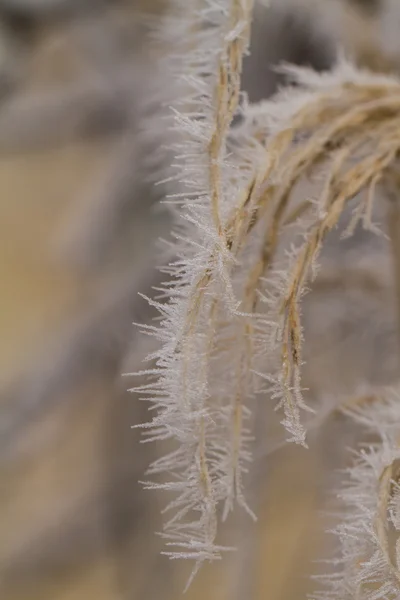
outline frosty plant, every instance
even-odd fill
[[[376,186],[388,192],[396,189],[396,164],[400,149],[400,82],[394,78],[361,71],[342,60],[332,72],[321,75],[307,69],[284,67],[291,83],[272,100],[249,106],[239,89],[242,60],[248,46],[253,0],[175,0],[162,32],[175,52],[168,57],[168,67],[178,82],[181,95],[172,108],[176,158],[171,179],[179,182],[179,191],[168,199],[177,215],[173,244],[174,259],[164,270],[168,278],[157,300],[148,300],[160,313],[159,323],[142,327],[159,341],[158,350],[150,357],[156,366],[144,372],[149,381],[139,388],[153,404],[154,419],[144,426],[145,440],[170,440],[170,453],[155,461],[148,472],[158,481],[146,485],[174,492],[166,511],[164,533],[171,558],[189,558],[195,561],[194,574],[203,562],[219,558],[224,549],[216,544],[218,519],[224,519],[236,502],[254,516],[246,503],[242,480],[250,459],[251,402],[260,392],[275,400],[290,441],[307,446],[304,415],[313,410],[305,402],[301,379],[302,349],[301,299],[308,281],[315,276],[318,256],[327,233],[334,228],[351,199],[357,201],[344,233],[350,236],[359,223],[373,230],[372,211]],[[317,597],[396,599],[400,593],[400,551],[393,548],[389,532],[400,530],[399,485],[396,480],[400,472],[399,427],[394,426],[400,400],[393,392],[383,393],[347,413],[380,435],[383,440],[360,455],[350,473],[351,482],[343,493],[347,518],[338,530],[341,539],[340,572],[327,580],[332,589]],[[313,181],[313,197],[302,197],[298,187],[304,180]],[[393,230],[393,246],[398,252],[397,233]]]

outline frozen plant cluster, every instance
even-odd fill
[[[373,73],[357,68],[340,56],[334,69],[320,74],[308,68],[282,66],[288,85],[269,100],[252,105],[241,91],[242,64],[249,47],[253,9],[252,0],[174,0],[159,33],[170,49],[162,69],[177,81],[177,100],[172,103],[170,124],[175,158],[169,176],[177,190],[167,198],[176,222],[169,246],[171,260],[163,270],[166,281],[148,301],[159,313],[159,323],[142,326],[143,332],[157,339],[158,349],[148,357],[152,364],[139,374],[148,378],[146,383],[134,389],[150,400],[153,418],[144,425],[144,441],[160,441],[170,449],[150,466],[147,486],[174,493],[166,509],[164,532],[169,557],[194,559],[193,577],[203,562],[218,559],[225,548],[217,543],[218,525],[237,503],[255,518],[246,501],[243,482],[251,460],[252,401],[261,394],[268,400],[274,400],[290,441],[307,447],[307,424],[320,409],[318,402],[309,403],[302,381],[303,359],[302,299],[318,274],[319,258],[326,238],[345,215],[344,237],[351,237],[359,227],[380,234],[372,213],[377,190],[393,212],[391,222],[396,223],[399,181],[396,169],[400,148],[400,82],[395,76]],[[342,549],[335,574],[326,578],[330,587],[317,598],[395,599],[400,593],[398,551],[394,554],[389,529],[398,530],[399,401],[397,393],[373,389],[367,398],[355,399],[366,411],[343,409],[347,416],[363,424],[376,438],[357,456],[349,472],[350,482],[342,494],[346,510],[342,525],[337,528]],[[393,226],[388,235],[395,255],[396,276],[400,276],[399,230]],[[304,182],[311,184],[312,193],[301,192]],[[347,406],[348,399],[338,398],[336,407]]]

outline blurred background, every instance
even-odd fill
[[[157,116],[168,85],[158,71],[158,56],[167,50],[149,34],[168,9],[169,0],[0,0],[0,599],[5,600],[165,600],[180,598],[189,568],[160,557],[161,499],[140,487],[146,467],[159,450],[154,445],[139,445],[140,435],[131,425],[147,420],[147,406],[126,390],[137,382],[120,374],[140,368],[151,342],[139,335],[132,323],[151,319],[151,310],[137,292],[149,293],[160,277],[155,267],[163,261],[156,240],[168,236],[170,218],[159,202],[166,190],[153,184],[165,167],[157,149],[168,137]],[[307,575],[315,571],[314,560],[325,555],[329,544],[320,510],[326,504],[334,466],[341,463],[342,450],[356,435],[338,415],[313,435],[310,450],[261,443],[249,485],[250,503],[260,517],[256,524],[239,514],[229,519],[224,535],[238,545],[238,552],[220,564],[203,568],[185,598],[295,600],[314,589]],[[397,341],[392,307],[393,287],[390,259],[385,242],[359,231],[353,240],[339,245],[333,235],[323,258],[325,267],[304,307],[308,334],[306,379],[311,395],[318,399],[353,392],[361,382],[383,383],[397,379]],[[341,45],[361,64],[381,71],[397,70],[400,13],[398,0],[272,0],[270,9],[256,5],[251,56],[246,59],[243,86],[253,102],[269,96],[284,82],[272,68],[282,60],[329,70]]]

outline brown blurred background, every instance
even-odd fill
[[[170,219],[157,203],[164,190],[152,186],[151,175],[163,166],[152,161],[161,131],[147,137],[142,131],[157,108],[156,98],[164,83],[157,83],[157,56],[160,50],[148,37],[149,24],[169,8],[167,0],[109,2],[98,0],[0,0],[0,591],[1,600],[165,600],[181,597],[188,569],[159,555],[161,542],[154,532],[160,530],[163,499],[142,490],[138,482],[158,448],[139,444],[140,434],[131,425],[147,420],[146,405],[125,390],[136,383],[120,374],[137,369],[149,346],[130,323],[151,318],[151,312],[137,291],[150,294],[157,281],[157,237],[167,235]],[[329,544],[323,533],[324,520],[318,511],[325,505],[330,473],[349,434],[342,419],[337,418],[312,439],[310,451],[290,447],[266,456],[260,451],[249,493],[260,520],[255,524],[239,515],[229,520],[224,535],[238,543],[238,552],[217,565],[203,568],[185,598],[292,600],[305,597],[314,587],[307,577]],[[390,268],[385,250],[362,237],[356,242],[371,252],[378,292],[367,300],[363,282],[355,283],[351,272],[343,279],[352,251],[351,268],[366,271],[365,252],[356,253],[354,244],[337,253],[334,238],[326,257],[326,278],[312,296],[306,318],[312,337],[309,353],[319,356],[306,373],[314,394],[343,385],[350,391],[366,374],[379,382],[393,378],[393,327]],[[285,59],[324,70],[331,66],[338,43],[346,43],[361,62],[387,69],[396,64],[396,52],[381,50],[383,18],[392,3],[331,0],[274,1],[268,14],[261,6],[254,26],[253,55],[246,63],[244,86],[253,101],[270,95],[281,82],[270,67]],[[323,311],[327,293],[331,302],[329,328]],[[333,11],[335,18],[327,35],[325,17]],[[382,369],[377,364],[377,355],[389,357]],[[352,368],[347,358],[357,356]]]

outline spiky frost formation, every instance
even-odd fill
[[[332,561],[332,574],[321,578],[325,586],[325,590],[313,596],[314,600],[340,599],[375,600],[393,600],[399,598],[400,590],[400,436],[399,416],[400,396],[398,391],[389,390],[378,395],[367,397],[360,406],[344,411],[350,416],[367,428],[376,440],[369,445],[363,447],[355,455],[352,466],[346,470],[346,481],[339,496],[343,511],[342,521],[333,532],[339,537],[339,553]]]
[[[151,398],[157,413],[145,432],[148,440],[174,440],[177,448],[153,464],[149,471],[151,475],[169,473],[168,482],[147,484],[176,492],[176,496],[166,509],[175,513],[165,525],[164,533],[172,550],[169,556],[195,559],[194,574],[204,560],[219,559],[221,548],[215,544],[218,503],[225,503],[225,513],[231,508],[235,495],[244,506],[241,486],[243,463],[249,458],[247,448],[248,434],[245,424],[248,414],[242,402],[252,379],[243,346],[233,353],[228,350],[235,343],[238,327],[243,338],[247,334],[242,325],[231,321],[236,307],[234,282],[231,276],[234,259],[227,224],[232,218],[233,198],[245,191],[254,166],[252,149],[244,162],[228,155],[226,144],[230,126],[239,104],[240,76],[243,55],[247,47],[252,6],[252,0],[176,0],[162,31],[172,48],[178,46],[176,54],[168,57],[166,67],[181,89],[181,98],[173,107],[176,163],[174,176],[183,191],[168,200],[179,208],[173,252],[177,258],[164,270],[170,278],[161,292],[170,299],[166,304],[150,301],[161,313],[160,327],[149,326],[144,330],[159,339],[163,347],[153,355],[157,367],[148,373],[155,380],[140,389]],[[216,327],[225,318],[228,327]],[[211,374],[212,370],[218,374],[213,384]]]

